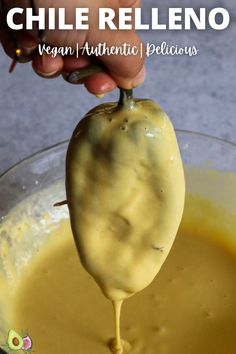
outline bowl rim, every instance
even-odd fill
[[[46,152],[54,149],[67,143],[68,144],[70,140],[71,139],[67,139],[54,144],[49,146],[45,148],[39,150],[32,154],[31,154],[20,160],[11,166],[0,174],[0,181],[13,171],[16,168],[25,162],[27,162],[35,157],[40,155]],[[225,139],[213,136],[212,135],[199,132],[196,132],[183,129],[176,129],[174,130],[178,133],[183,133],[189,135],[197,136],[205,138],[221,143],[228,145],[232,147],[236,148],[236,143],[229,141]]]

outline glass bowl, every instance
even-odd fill
[[[54,208],[53,204],[66,199],[64,183],[65,173],[65,158],[68,140],[33,155],[14,166],[0,177],[0,198],[1,202],[0,209],[0,284],[7,284],[7,291],[0,291],[0,346],[5,343],[10,324],[8,317],[11,307],[12,289],[23,268],[43,245],[47,239],[48,231],[57,226],[59,221],[64,218],[68,218],[68,208]],[[201,134],[178,130],[177,136],[185,168],[187,194],[193,195],[206,199],[228,211],[236,216],[236,145],[220,139]],[[18,238],[17,233],[17,228],[22,226],[23,220],[26,220],[24,237]],[[236,234],[234,242],[236,246]],[[43,218],[47,214],[48,218]]]

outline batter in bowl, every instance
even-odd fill
[[[196,354],[223,353],[232,354],[236,351],[234,336],[236,322],[235,306],[236,278],[236,243],[232,238],[236,225],[235,219],[206,201],[197,198],[187,197],[187,204],[181,226],[173,247],[163,267],[150,286],[138,294],[126,300],[123,307],[121,324],[122,336],[126,342],[125,351],[134,354]],[[14,296],[13,327],[16,331],[28,330],[33,341],[34,354],[90,353],[105,354],[110,352],[110,341],[114,336],[112,308],[94,281],[79,263],[68,219],[60,223],[38,255],[33,260],[22,275]]]

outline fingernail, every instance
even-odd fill
[[[145,80],[146,76],[146,70],[144,65],[141,70],[132,82],[132,87],[135,88],[142,84]]]
[[[39,70],[36,70],[37,74],[42,77],[47,78],[53,78],[59,75],[60,75],[60,71],[56,70],[49,72],[43,72]],[[45,65],[47,61],[48,55],[45,53],[43,53],[40,57],[40,59],[42,67],[45,67]]]
[[[101,98],[105,97],[105,96],[104,92],[103,94],[95,94],[96,97],[101,99]]]
[[[37,70],[36,72],[38,76],[39,75],[40,77],[47,78],[54,78],[59,76],[60,74],[60,72],[56,71],[48,73],[42,72],[41,72]]]

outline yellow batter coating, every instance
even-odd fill
[[[183,168],[174,130],[168,117],[165,113],[157,104],[150,100],[134,100],[127,96],[120,105],[113,103],[100,105],[89,112],[76,128],[71,139],[67,156],[67,198],[70,214],[72,228],[75,240],[83,266],[95,279],[106,296],[113,301],[123,300],[138,292],[150,284],[160,269],[170,250],[176,235],[183,211],[185,188]]]

